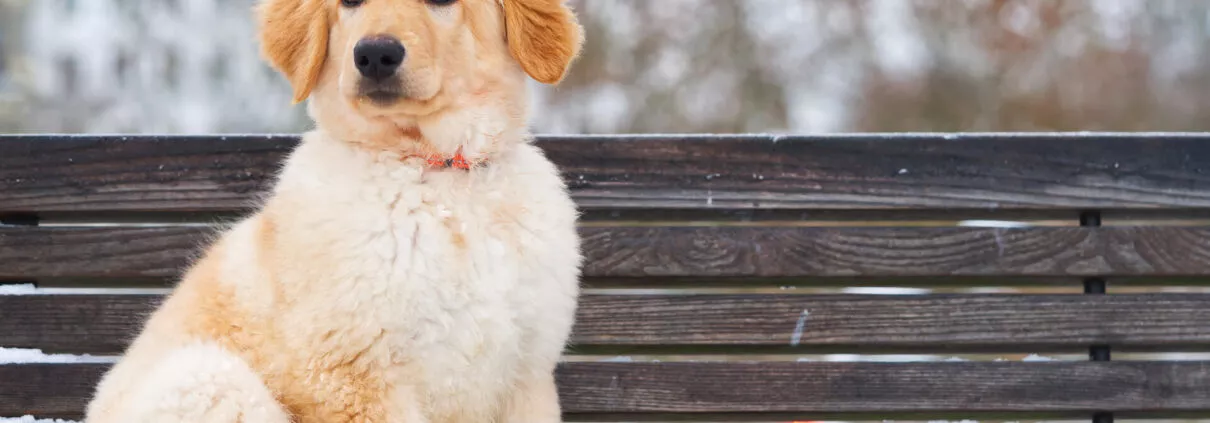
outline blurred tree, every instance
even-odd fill
[[[1210,56],[1204,47],[1210,39],[1210,0],[570,0],[587,31],[587,47],[570,76],[559,87],[535,86],[535,131],[560,133],[727,132],[1159,130],[1210,130]],[[25,35],[19,60],[6,60],[8,73],[19,83],[23,107],[0,107],[0,122],[7,116],[32,131],[79,132],[253,132],[299,131],[309,126],[301,107],[289,108],[287,85],[259,59],[248,8],[254,0],[0,0],[0,5],[25,3],[25,12],[0,16],[0,49],[18,33]]]
[[[573,1],[585,17],[591,38],[585,55],[566,86],[553,90],[544,103],[561,112],[541,116],[543,124],[570,132],[925,131],[1206,130],[1210,105],[1210,58],[1200,46],[1206,43],[1210,0],[758,0],[712,3],[705,9],[702,1],[637,1],[595,2]]]
[[[998,0],[966,3],[965,8],[933,1],[915,1],[913,13],[934,60],[921,72],[905,78],[876,67],[867,68],[855,129],[869,131],[952,130],[975,131],[1102,130],[1154,130],[1151,116],[1160,105],[1153,102],[1150,53],[1156,51],[1148,46],[1148,35],[1137,29],[1115,34],[1112,23],[1087,1]],[[978,61],[986,62],[977,71],[971,68]],[[1146,19],[1146,12],[1135,16]]]
[[[25,113],[21,107],[23,103],[19,95],[20,91],[17,86],[12,74],[13,63],[18,51],[17,38],[19,26],[18,0],[0,0],[0,132],[21,132],[23,128],[21,124],[21,118]]]

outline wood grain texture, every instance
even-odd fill
[[[50,228],[20,227],[0,228],[0,278],[27,280],[54,277],[95,277],[110,278],[173,277],[183,272],[188,264],[200,253],[216,229],[205,227],[178,227],[74,228]]]
[[[898,296],[862,295],[593,295],[582,296],[572,337],[573,351],[595,346],[624,347],[639,351],[655,346],[664,351],[693,347],[738,347],[801,348],[800,353],[816,350],[856,352],[916,351],[922,352],[986,351],[1027,353],[1081,350],[1093,344],[1111,345],[1117,350],[1176,350],[1210,346],[1210,294],[1077,295],[942,295]],[[34,295],[26,296],[0,296],[0,345],[69,353],[112,354],[122,351],[162,297],[155,295]]]
[[[714,413],[874,413],[887,416],[903,413],[1073,412],[1084,413],[1098,411],[1147,414],[1167,411],[1210,412],[1210,363],[1203,362],[895,363],[780,363],[705,362],[694,363],[563,363],[556,372],[562,406],[571,421],[592,414],[634,414],[634,420],[643,420],[641,413],[668,413],[707,418]],[[0,365],[0,415],[36,415],[48,417],[78,417],[105,365],[87,364]]]
[[[607,277],[827,277],[1002,276],[1169,276],[1210,274],[1210,229],[1185,227],[1026,228],[1022,229],[970,228],[882,228],[616,227],[582,230],[586,274]]]
[[[1167,410],[1200,411],[1210,409],[1210,364],[1199,362],[1169,363],[1120,362],[1116,363],[1071,362],[1035,363],[760,363],[599,363],[565,366],[558,376],[565,409],[581,413],[642,412],[699,413],[722,412],[918,412],[941,411],[994,412],[1020,411],[1108,411],[1119,412]]]
[[[1036,352],[1052,348],[1072,349],[1093,344],[1112,345],[1120,350],[1140,347],[1161,349],[1210,344],[1210,295],[1184,294],[1108,295],[993,295],[920,295],[902,296],[860,295],[585,295],[578,311],[573,343],[589,345],[666,345],[689,346],[724,345],[818,348],[854,351],[914,350],[918,351],[981,350]]]
[[[11,348],[25,348],[40,349],[49,353],[83,353],[104,355],[121,353],[133,340],[146,320],[165,297],[158,295],[23,295],[19,296],[0,296],[0,345]]]
[[[789,208],[878,210],[919,208],[1008,209],[1098,208],[1109,209],[1210,208],[1210,135],[1090,134],[995,134],[979,135],[899,134],[804,136],[728,135],[542,136],[536,142],[561,169],[578,203],[584,208],[775,209]],[[280,161],[298,142],[294,136],[196,137],[0,136],[0,213],[127,211],[215,211],[245,208],[256,193],[264,190]]]
[[[56,365],[40,364],[0,365],[0,416],[12,417],[28,415],[49,418],[57,418],[80,419],[97,384],[110,365],[104,364],[60,364]]]
[[[128,136],[4,136],[0,141],[0,212],[77,211],[119,210],[124,211],[221,211],[248,208],[257,194],[265,191],[281,161],[297,143],[297,137],[247,136],[176,136],[172,137]]]
[[[1028,228],[1016,229],[976,228],[910,228],[662,227],[585,227],[580,228],[585,258],[584,275],[590,278],[706,277],[721,278],[998,276],[1058,277],[1071,276],[1210,276],[1210,227],[1178,227]],[[46,278],[135,277],[175,277],[215,231],[205,227],[0,227],[0,279],[31,280]]]

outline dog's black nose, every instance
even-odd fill
[[[375,80],[381,80],[394,75],[404,59],[406,51],[402,43],[392,37],[376,36],[362,39],[355,45],[354,52],[355,65],[362,76]]]

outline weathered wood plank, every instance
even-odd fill
[[[152,137],[141,136],[0,136],[0,208],[0,212],[30,213],[44,211],[96,211],[111,210],[134,211],[219,211],[247,208],[257,194],[264,191],[281,161],[297,143],[297,137],[247,136],[218,137],[202,136]]]
[[[562,405],[572,421],[596,414],[632,414],[633,420],[643,420],[642,413],[677,414],[709,421],[714,413],[872,413],[889,417],[901,413],[963,413],[1110,412],[1157,415],[1165,411],[1188,412],[1210,412],[1210,363],[1200,362],[897,363],[793,363],[717,362],[709,363],[565,363],[556,371]],[[30,414],[51,417],[78,417],[105,365],[87,364],[0,365],[0,415]]]
[[[582,230],[587,275],[610,277],[798,277],[821,276],[833,277],[994,276],[1173,276],[1210,274],[1210,228],[1175,227],[1033,228],[1016,229],[923,227],[831,228],[735,227],[613,227]]]
[[[1004,209],[1098,208],[1108,209],[1210,208],[1210,136],[1187,134],[1016,134],[902,134],[894,135],[765,136],[761,135],[585,136],[543,136],[536,141],[562,170],[579,204],[585,208],[778,209],[782,208],[879,210],[915,208]],[[0,213],[127,211],[216,211],[243,209],[267,184],[279,162],[298,142],[294,136],[203,137],[0,136]]]
[[[571,341],[575,350],[597,347],[623,347],[639,351],[655,345],[664,350],[692,347],[727,347],[802,348],[801,353],[816,350],[853,352],[876,351],[956,352],[960,351],[1036,352],[1080,350],[1094,344],[1113,345],[1116,350],[1190,349],[1210,346],[1210,294],[1083,295],[928,295],[914,296],[836,295],[617,295],[594,294],[582,296]],[[72,353],[111,354],[121,352],[162,297],[155,295],[33,295],[25,296],[0,296],[0,345]]]
[[[583,274],[590,278],[697,277],[733,278],[995,276],[1061,277],[1066,276],[1210,276],[1210,227],[996,228],[907,228],[684,227],[610,227],[588,226],[580,228],[586,260]],[[182,270],[214,229],[203,227],[12,227],[0,229],[0,279],[174,277]]]
[[[127,347],[147,319],[164,297],[160,295],[21,295],[17,296],[0,296],[0,345],[11,348],[31,348],[53,353],[83,353],[103,355],[120,353]]]
[[[207,243],[207,236],[216,232],[215,228],[178,226],[174,227],[116,228],[74,228],[0,227],[0,279],[32,280],[55,277],[121,277],[128,278],[151,277],[171,277],[179,275]]]
[[[1138,362],[1098,363],[1088,362],[1022,363],[765,363],[596,363],[564,367],[558,376],[564,408],[579,413],[632,412],[668,412],[691,413],[728,412],[921,412],[950,411],[987,412],[1068,411],[1101,411],[1124,412],[1172,410],[1199,411],[1210,409],[1209,364],[1200,362],[1168,363]]]
[[[107,364],[13,365],[0,365],[0,416],[33,416],[77,419],[81,418],[98,382],[109,367]]]
[[[1167,349],[1210,344],[1210,295],[1184,294],[1109,295],[923,295],[901,296],[862,295],[585,295],[578,312],[573,337],[574,344],[621,346],[714,346],[721,345],[817,348],[851,351],[894,351],[995,350],[1027,353],[1055,349],[1073,350],[1092,344],[1112,345],[1120,351],[1134,348]]]

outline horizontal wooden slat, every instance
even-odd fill
[[[246,208],[254,195],[264,190],[285,156],[297,143],[297,137],[245,136],[229,137],[185,136],[176,137],[100,136],[0,136],[0,212],[80,211],[125,210],[217,211]]]
[[[1039,228],[1011,229],[985,228],[870,228],[633,227],[629,228],[594,228],[583,230],[587,274],[611,277],[695,277],[800,277],[819,276],[842,277],[869,276],[895,277],[932,276],[1122,276],[1134,275],[1169,276],[1210,274],[1210,228],[1171,227]]]
[[[588,278],[695,277],[725,277],[732,278],[992,276],[1210,276],[1210,227],[996,228],[802,228],[766,227],[580,227],[586,261],[583,272]],[[123,277],[174,277],[181,271],[212,229],[193,227],[154,227],[148,228],[12,227],[0,229],[0,279],[29,280],[44,278]]]
[[[0,346],[15,348],[33,348],[55,353],[117,354],[124,350],[141,328],[142,324],[163,298],[159,295],[24,295],[20,296],[0,296]]]
[[[214,228],[184,227],[123,228],[72,228],[0,227],[0,279],[21,280],[33,280],[43,278],[84,277],[177,277],[205,245],[206,236],[215,232]]]
[[[31,415],[41,417],[71,418],[76,419],[82,417],[86,406],[92,395],[95,387],[109,366],[105,364],[70,364],[52,365],[41,364],[37,365],[0,365],[0,416],[18,416]]]
[[[795,414],[804,417],[817,413],[871,413],[890,417],[898,413],[1055,413],[1072,416],[1100,411],[1160,416],[1165,411],[1210,412],[1210,363],[1202,362],[897,363],[564,363],[557,372],[561,402],[570,420],[590,419],[594,415],[625,415],[631,420],[644,420],[643,413],[677,414],[702,420],[726,417],[714,413],[759,415],[763,413]],[[63,417],[78,417],[105,365],[38,364],[0,366],[0,415],[33,415]]]
[[[653,345],[663,349],[734,346],[773,349],[803,348],[800,353],[820,350],[853,352],[874,351],[985,351],[1018,352],[1077,351],[1095,344],[1113,345],[1115,349],[1172,350],[1210,346],[1210,294],[1058,295],[923,295],[901,296],[857,295],[618,295],[594,294],[582,296],[572,339],[573,350],[583,351],[598,347],[642,350]],[[161,298],[156,295],[32,295],[24,296],[0,296],[0,345],[72,353],[113,354],[123,350]]]
[[[843,349],[873,351],[912,350],[1012,350],[1018,352],[1034,352],[1054,348],[1072,350],[1092,344],[1112,345],[1120,350],[1135,348],[1158,349],[1210,344],[1210,295],[1183,294],[1107,295],[994,295],[647,295],[639,296],[595,295],[585,296],[579,309],[573,340],[574,344],[627,346],[642,345],[704,346],[725,345]]]
[[[878,210],[916,208],[1011,209],[1095,208],[1108,209],[1210,208],[1210,134],[899,134],[889,135],[767,136],[762,135],[576,136],[542,136],[537,143],[563,171],[579,205],[589,208],[782,208]],[[281,159],[297,142],[296,136],[238,136],[224,137],[0,136],[0,213],[127,211],[219,211],[245,208],[256,192],[264,189]]]

